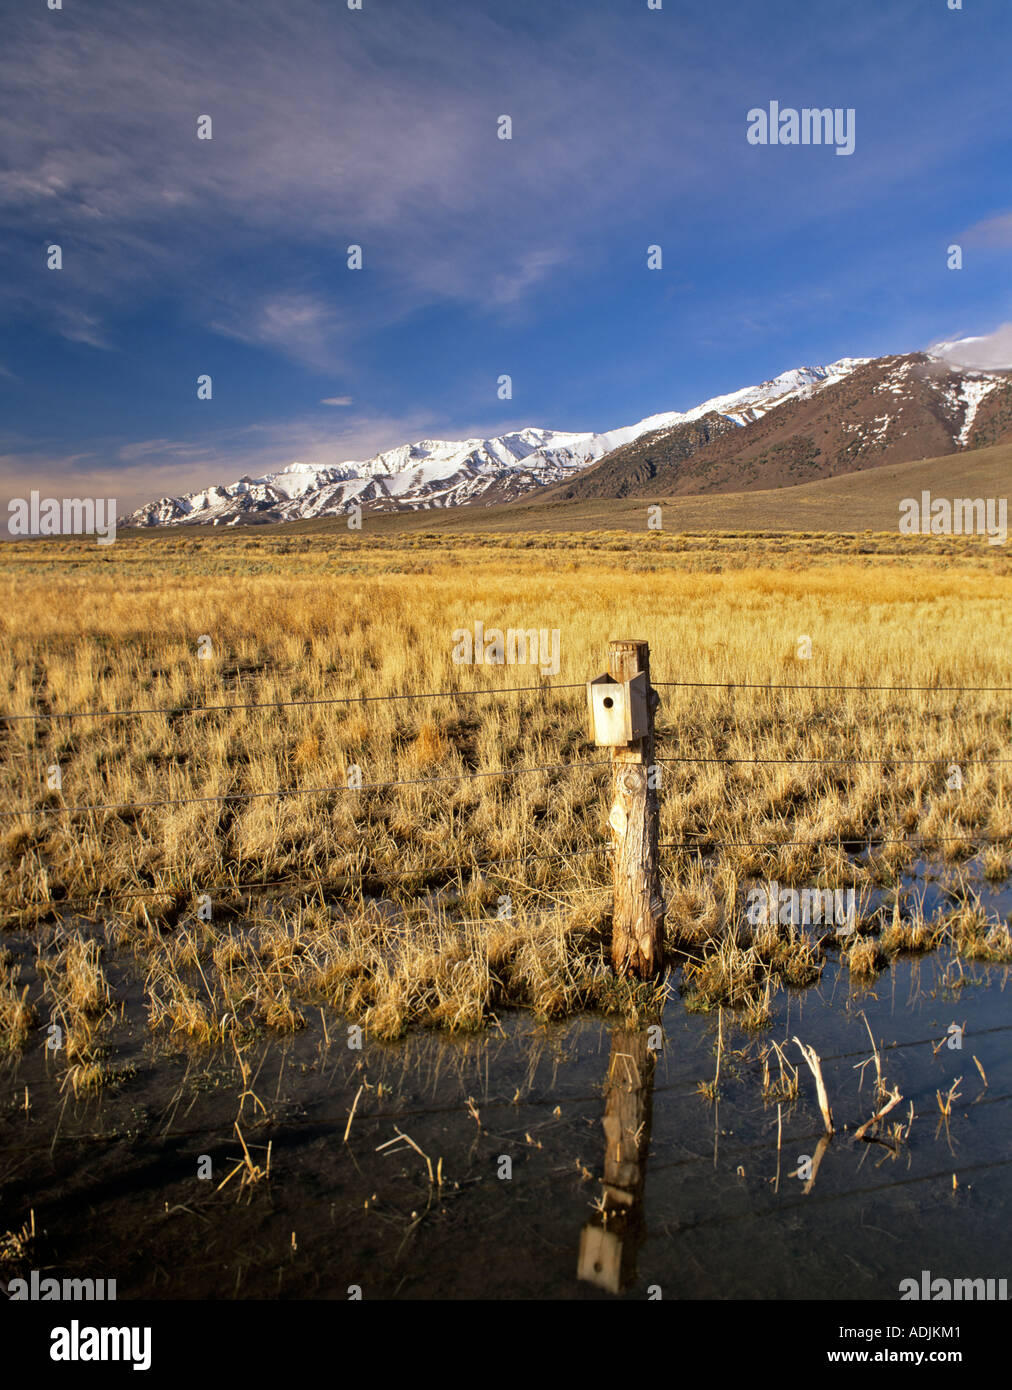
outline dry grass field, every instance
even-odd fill
[[[1,913],[6,929],[33,935],[45,994],[29,998],[10,953],[0,955],[0,1047],[18,1048],[41,1019],[63,1021],[68,1085],[85,1089],[103,1082],[102,1030],[116,1004],[107,961],[113,951],[137,963],[151,1027],[202,1043],[231,1043],[257,1029],[297,1029],[311,1006],[331,1007],[385,1038],[415,1023],[454,1029],[479,1028],[510,1004],[547,1018],[586,1008],[649,1010],[660,992],[618,985],[608,971],[607,753],[588,742],[583,682],[605,668],[610,637],[647,638],[660,695],[661,831],[669,955],[692,1008],[728,1001],[761,1026],[774,988],[815,980],[826,948],[845,949],[854,976],[873,974],[899,949],[928,949],[946,935],[970,958],[1012,960],[1008,925],[986,918],[968,887],[942,922],[926,922],[908,894],[883,913],[863,910],[851,939],[814,942],[793,929],[746,929],[741,904],[750,882],[855,889],[862,904],[920,859],[1007,878],[1012,832],[1009,672],[1012,575],[1000,549],[981,540],[833,534],[454,534],[371,529],[264,529],[123,536],[108,550],[86,542],[6,545],[3,550]],[[561,667],[455,665],[453,633],[491,627],[559,630]],[[421,699],[384,697],[535,686],[519,693]],[[962,789],[949,788],[950,765],[961,768]],[[361,769],[362,788],[348,790],[350,769]],[[925,687],[895,691],[817,687]]]

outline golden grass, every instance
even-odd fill
[[[970,893],[967,901],[945,918],[945,925],[960,954],[969,959],[1005,964],[1012,963],[1012,934],[1007,923],[995,921],[982,908],[979,897]]]
[[[34,1209],[31,1209],[29,1220],[17,1231],[9,1231],[0,1236],[0,1265],[9,1264],[20,1264],[27,1260],[31,1254],[36,1241],[36,1229]]]
[[[0,1055],[20,1049],[25,1043],[36,1020],[35,1011],[28,1000],[29,985],[19,986],[19,972],[13,964],[10,952],[0,949]]]
[[[850,973],[857,977],[873,977],[885,962],[886,956],[878,941],[872,936],[855,936],[845,956]]]
[[[61,921],[71,908],[104,921],[146,964],[151,1025],[206,1044],[253,1025],[286,1032],[303,1024],[302,1002],[320,998],[388,1038],[416,1023],[466,1031],[516,1003],[547,1019],[617,999],[608,971],[607,766],[587,738],[583,689],[473,698],[310,705],[312,699],[583,682],[606,667],[610,637],[648,637],[654,680],[710,682],[709,688],[661,687],[658,749],[663,765],[661,842],[668,898],[668,949],[690,954],[685,983],[696,1008],[738,1003],[758,1025],[768,1014],[770,986],[810,984],[822,967],[821,947],[783,929],[738,941],[741,897],[751,880],[860,890],[889,882],[916,857],[909,847],[884,845],[858,865],[838,841],[926,836],[929,854],[960,866],[974,850],[952,836],[1005,838],[984,860],[993,881],[1007,871],[1012,819],[1008,693],[744,689],[745,685],[1007,686],[1012,582],[1006,563],[982,542],[909,538],[615,536],[350,536],[253,533],[122,538],[110,552],[68,542],[8,546],[0,559],[3,705],[10,712],[153,708],[169,711],[135,718],[0,721],[2,806],[26,811],[0,821],[0,915],[8,927]],[[452,632],[484,626],[560,629],[561,671],[543,678],[535,666],[455,666]],[[65,943],[54,970],[77,1061],[94,1060],[92,1034],[109,1002],[96,954]],[[934,927],[853,939],[847,954],[852,973],[865,976],[896,951],[934,945]],[[1004,960],[1009,929],[962,915],[952,939],[975,959]],[[0,981],[3,1036],[16,1036],[13,983]],[[469,775],[561,764],[587,766],[501,777]],[[240,886],[293,880],[272,908],[269,893]],[[93,811],[59,809],[141,802],[157,805]],[[363,789],[344,791],[351,767],[361,769]],[[962,768],[961,790],[946,784],[951,763]],[[812,658],[798,658],[799,636],[812,638]],[[266,705],[194,714],[195,706]],[[62,790],[46,785],[52,764],[61,768]],[[211,659],[197,657],[200,636],[211,637]],[[213,904],[210,923],[197,913],[204,894]],[[707,858],[677,845],[699,842]]]
[[[50,1024],[46,1042],[56,1060],[66,1064],[62,1085],[70,1084],[75,1094],[100,1088],[109,1075],[103,1061],[106,1049],[101,1037],[107,1025],[111,1002],[111,992],[101,964],[102,949],[96,941],[61,930],[38,942],[38,973],[44,983],[42,1000],[48,1004]]]

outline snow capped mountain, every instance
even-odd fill
[[[781,488],[864,469],[946,456],[1012,439],[1012,372],[966,369],[923,353],[871,359],[848,359],[834,364],[813,382],[801,371],[715,402],[718,408],[699,418],[653,429],[543,494],[544,502],[630,497],[681,496]]]
[[[494,438],[471,438],[461,441],[423,440],[398,446],[364,461],[350,461],[331,467],[297,462],[259,478],[244,477],[228,485],[216,485],[179,497],[164,497],[119,520],[122,526],[150,526],[204,523],[233,525],[248,521],[281,521],[341,514],[353,503],[375,510],[443,508],[478,502],[488,505],[509,501],[543,485],[563,483],[601,459],[645,436],[717,414],[738,428],[753,426],[787,402],[807,400],[879,359],[846,357],[829,365],[794,368],[768,381],[708,400],[684,412],[665,412],[604,433],[560,431],[529,426]],[[976,372],[961,373],[961,398],[950,403],[959,416],[958,448],[966,443],[981,401],[1001,382]]]
[[[680,415],[654,417],[659,424],[650,428],[662,427],[669,423],[683,423],[699,419],[712,411],[720,414],[740,425],[745,425],[761,418],[772,409],[788,400],[809,395],[816,389],[836,382],[870,359],[847,358],[825,367],[808,367],[796,368],[758,386],[745,388],[737,392],[714,398]]]
[[[226,486],[215,486],[176,498],[165,497],[134,512],[123,524],[152,525],[208,522],[234,524],[257,512],[263,519],[286,520],[340,513],[352,503],[383,510],[457,505],[495,492],[494,501],[507,500],[543,483],[556,481],[599,457],[611,446],[609,436],[555,431],[530,427],[491,439],[474,438],[461,441],[422,440],[386,451],[364,462],[348,462],[332,468],[297,462],[257,480],[246,477]]]

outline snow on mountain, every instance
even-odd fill
[[[228,485],[214,485],[180,497],[164,497],[119,520],[121,525],[148,526],[206,523],[234,525],[254,516],[265,521],[302,519],[343,513],[351,503],[378,510],[439,508],[479,501],[489,504],[511,500],[539,486],[559,482],[647,432],[698,419],[715,411],[741,426],[757,420],[786,401],[809,394],[839,380],[872,358],[845,358],[827,366],[795,368],[761,384],[713,398],[686,411],[662,413],[605,433],[556,431],[531,426],[489,439],[472,438],[461,441],[423,440],[389,449],[363,462],[349,461],[333,467],[297,462],[259,478],[244,477]]]
[[[961,448],[968,443],[971,431],[981,404],[986,396],[1002,384],[999,378],[979,376],[981,377],[969,377],[963,381],[960,398],[965,408],[964,422],[957,437]]]

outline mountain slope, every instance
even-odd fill
[[[860,361],[844,375],[826,381],[817,391],[798,392],[778,407],[734,429],[707,418],[708,430],[693,432],[678,424],[657,429],[618,449],[575,479],[545,490],[546,499],[697,494],[782,487],[856,471],[974,449],[1012,439],[1012,373],[962,371],[922,353]]]
[[[935,555],[951,544],[975,547],[980,557],[1003,572],[1012,562],[1005,558],[1008,546],[990,545],[986,538],[905,537],[898,529],[901,502],[908,497],[919,498],[925,488],[934,497],[1006,497],[1012,489],[1012,443],[950,454],[933,459],[871,468],[780,489],[679,496],[596,498],[574,501],[547,500],[543,491],[503,506],[459,507],[441,513],[435,526],[431,512],[420,510],[390,512],[369,517],[367,524],[370,537],[419,534],[435,539],[476,535],[527,536],[536,533],[628,532],[637,535],[639,545],[666,547],[690,534],[713,532],[753,533],[816,532],[856,536],[857,546],[865,529],[893,536],[897,545],[920,547]],[[328,516],[284,523],[284,533],[293,537],[347,533],[344,517]],[[649,530],[648,504],[655,501],[662,506],[662,531]]]

